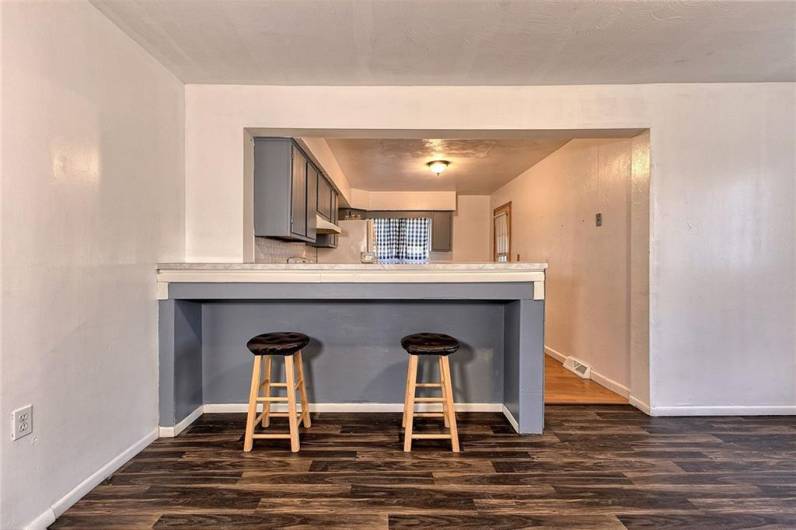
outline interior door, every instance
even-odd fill
[[[511,203],[509,202],[495,209],[493,213],[493,258],[495,262],[507,262],[511,261]]]

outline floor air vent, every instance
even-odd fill
[[[586,379],[590,379],[590,366],[585,364],[578,360],[572,357],[567,357],[564,363],[564,367],[573,372],[580,377]]]

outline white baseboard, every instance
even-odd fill
[[[221,404],[206,404],[199,407],[173,427],[159,426],[158,433],[160,437],[175,437],[202,415],[206,413],[242,413],[248,411],[248,403],[223,403]],[[366,413],[395,412],[403,412],[403,403],[314,403],[310,405],[310,412]],[[457,412],[501,412],[505,409],[501,403],[458,403],[454,405]],[[416,410],[420,412],[437,410],[440,404],[417,404]],[[272,405],[273,412],[287,412],[287,405],[280,403]]]
[[[24,530],[44,530],[69,508],[104,480],[126,463],[158,437],[158,430],[153,430],[112,459],[80,483],[50,507],[26,525]]]
[[[310,412],[367,413],[392,412],[403,412],[403,403],[310,403]],[[457,412],[502,412],[503,403],[456,403],[455,407]],[[204,404],[204,413],[234,413],[246,412],[248,405],[244,403],[230,403],[226,404]],[[439,409],[439,404],[417,404],[416,411],[434,410],[435,405]],[[272,405],[272,410],[279,412],[287,411],[287,406],[281,403]]]
[[[652,415],[651,413],[651,409],[650,405],[642,401],[634,396],[628,396],[629,405],[633,406],[648,415]]]
[[[630,395],[630,389],[627,387],[607,377],[592,369],[590,373],[590,379],[604,387],[628,399]]]
[[[163,438],[170,437],[174,437],[178,435],[186,428],[202,415],[204,408],[201,404],[185,418],[173,427],[159,427],[158,430],[159,437]]]
[[[590,374],[589,379],[626,398],[629,398],[630,394],[630,389],[624,385],[601,374],[590,367]],[[544,346],[545,353],[563,364],[571,357],[548,346]]]
[[[589,369],[589,379],[595,382],[617,394],[628,399],[628,403],[648,415],[652,415],[650,405],[632,396],[629,388],[616,381],[609,378],[591,368]],[[565,365],[568,356],[548,346],[544,346],[545,353]]]
[[[51,507],[47,509],[47,510],[34,519],[24,526],[24,530],[46,530],[51,524],[55,522],[56,517]]]
[[[504,415],[509,422],[515,430],[517,432],[519,432],[519,426],[517,421],[509,410],[505,405],[502,405],[501,410]]]
[[[548,355],[552,357],[563,364],[566,360],[568,356],[556,350],[545,345],[544,348],[544,352]]]
[[[771,406],[689,406],[653,407],[651,411],[651,415],[656,416],[742,416],[783,415],[796,415],[796,405],[775,405]]]

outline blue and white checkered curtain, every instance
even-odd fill
[[[389,218],[387,219],[375,219],[374,223],[376,255],[379,263],[427,263],[430,255],[430,232],[431,218]]]

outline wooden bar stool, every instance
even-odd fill
[[[304,428],[309,428],[311,423],[303,370],[302,349],[311,341],[306,335],[295,332],[275,332],[258,335],[248,341],[247,347],[254,356],[244,444],[244,452],[252,451],[254,439],[289,439],[291,443],[291,452],[299,452],[299,432],[298,423],[303,420]],[[270,417],[287,417],[289,422],[289,433],[254,434],[256,424],[261,422],[263,428],[270,426]],[[272,356],[280,356],[284,357],[285,382],[271,382]],[[287,402],[288,412],[271,412],[272,402]],[[273,387],[286,388],[286,396],[270,396]],[[300,391],[301,411],[297,414],[296,389]],[[259,402],[263,404],[262,413],[257,416],[257,406]],[[260,372],[262,363],[263,369],[262,376]],[[263,396],[259,395],[262,388]]]
[[[451,375],[448,356],[458,350],[460,345],[457,339],[445,334],[427,333],[419,333],[404,337],[401,341],[402,347],[410,354],[407,375],[403,420],[403,425],[405,429],[404,444],[404,452],[411,452],[412,439],[451,439],[452,452],[460,452],[451,380]],[[438,383],[417,383],[417,373],[419,356],[433,355],[438,356],[440,379]],[[445,427],[449,429],[449,433],[437,434],[413,434],[413,417],[443,417]],[[414,412],[416,403],[439,403],[442,407],[442,412]],[[442,393],[441,397],[416,397],[416,388],[439,388]]]

